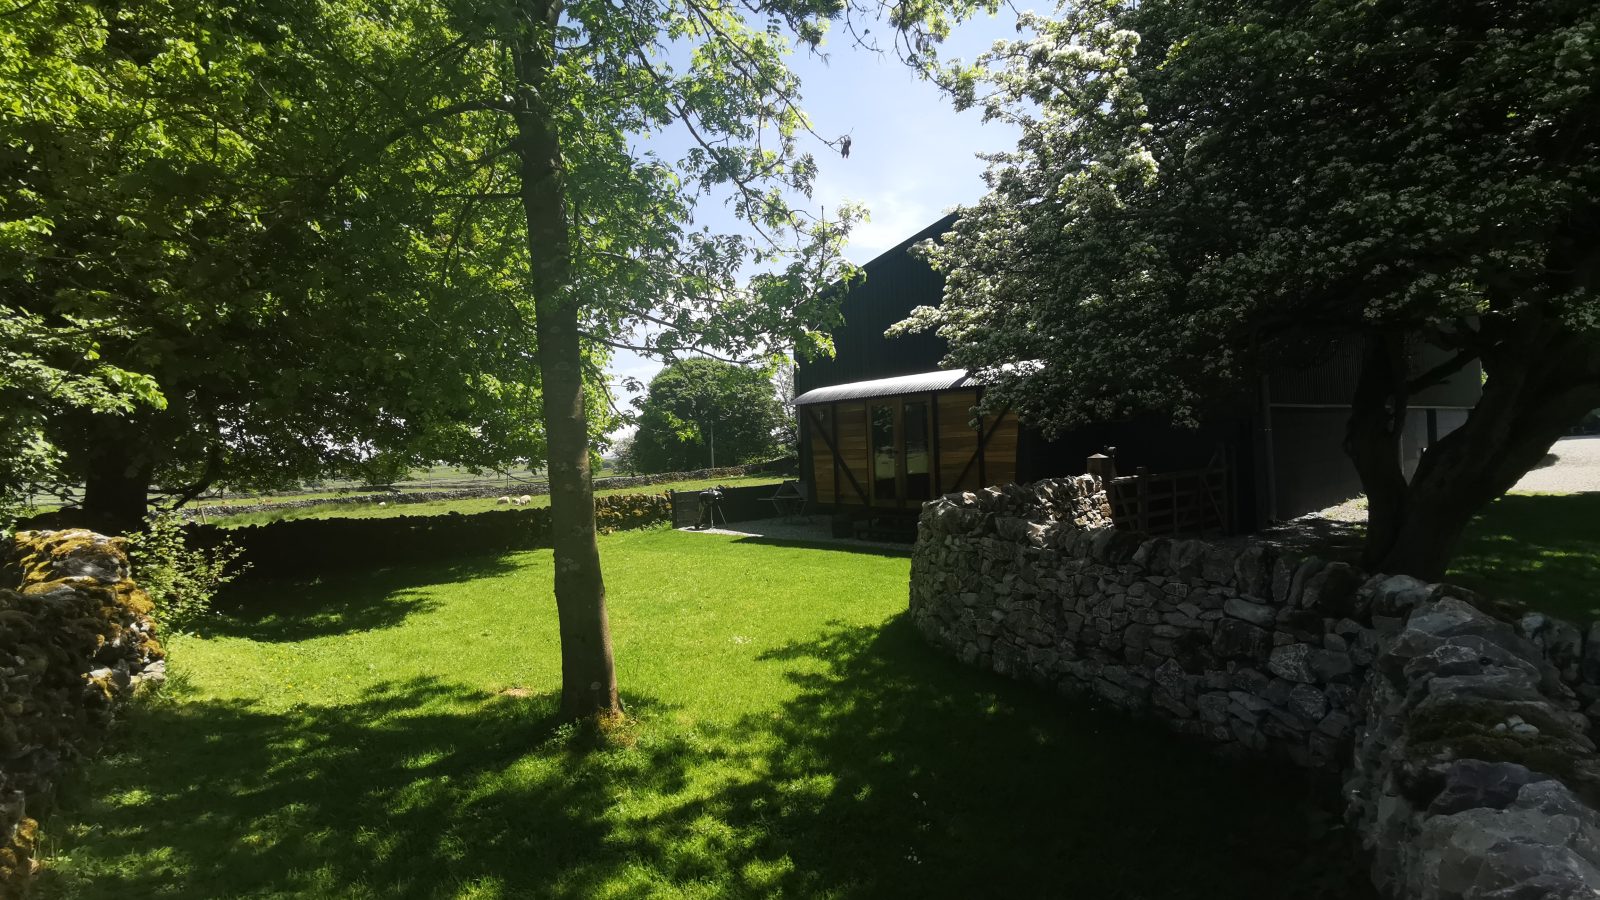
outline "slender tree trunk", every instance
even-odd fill
[[[1400,437],[1408,391],[1404,355],[1393,335],[1370,336],[1348,430],[1347,447],[1369,498],[1369,521],[1364,563],[1373,572],[1404,573],[1430,580],[1442,579],[1472,517],[1508,490],[1547,453],[1552,444],[1589,410],[1600,406],[1600,379],[1596,378],[1595,351],[1557,325],[1536,320],[1522,324],[1520,333],[1509,335],[1484,362],[1488,375],[1482,396],[1465,423],[1425,450],[1409,482],[1401,469]]]
[[[596,534],[583,375],[579,306],[572,288],[571,248],[560,142],[547,107],[547,85],[555,60],[555,28],[562,7],[554,0],[525,5],[531,22],[513,46],[519,89],[515,114],[523,207],[526,215],[547,443],[547,476],[550,483],[555,592],[559,619],[562,662],[561,717],[571,719],[615,715],[620,709]]]

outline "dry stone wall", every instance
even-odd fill
[[[1070,691],[1090,693],[1126,711],[1153,714],[1185,733],[1252,751],[1280,753],[1307,765],[1328,765],[1352,733],[1358,686],[1375,656],[1377,635],[1365,618],[1361,575],[1344,563],[1291,565],[1263,547],[1221,548],[1198,541],[1147,539],[1111,528],[1103,492],[1091,476],[944,497],[924,508],[913,558],[910,612],[923,635],[971,664]]]
[[[1104,494],[1091,476],[946,496],[923,507],[911,573],[911,617],[924,637],[966,663],[1165,720],[1177,732],[1218,743],[1229,751],[1284,755],[1302,764],[1344,773],[1348,815],[1371,858],[1373,882],[1388,896],[1432,900],[1596,897],[1600,890],[1600,758],[1595,751],[1592,714],[1600,710],[1600,623],[1585,630],[1555,618],[1498,605],[1461,588],[1398,576],[1367,576],[1345,563],[1281,558],[1271,547],[1146,538],[1112,528]]]
[[[0,566],[7,588],[0,588],[0,899],[22,895],[30,873],[38,817],[49,808],[58,779],[91,750],[109,726],[119,703],[141,687],[165,679],[164,657],[150,618],[151,600],[132,580],[123,541],[80,530],[20,533],[0,548]]]
[[[1577,709],[1580,701],[1545,647],[1529,634],[1527,617],[1514,624],[1496,619],[1460,597],[1421,598],[1395,633],[1388,634],[1366,687],[1346,789],[1351,818],[1371,855],[1374,882],[1388,895],[1429,900],[1452,898],[1593,898],[1600,895],[1600,818],[1590,804],[1600,797],[1600,761],[1591,738],[1592,721]]]
[[[240,577],[255,582],[310,577],[396,565],[431,562],[550,547],[550,508],[504,508],[468,514],[363,518],[296,519],[232,528],[189,522],[185,527],[185,542],[192,548],[209,549],[231,544],[241,551],[240,561],[248,566]],[[615,494],[595,498],[596,525],[602,532],[649,527],[670,522],[673,508],[664,494]]]

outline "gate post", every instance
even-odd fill
[[[1114,456],[1108,454],[1114,454],[1114,448],[1106,447],[1104,452],[1091,455],[1086,460],[1086,473],[1096,477],[1101,481],[1102,489],[1109,490],[1111,480],[1117,477]]]

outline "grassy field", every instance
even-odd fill
[[[475,513],[500,508],[495,497],[412,503],[396,503],[380,506],[376,503],[335,503],[208,518],[209,522],[227,527],[309,518],[374,518],[398,516],[427,516],[453,513]],[[719,485],[744,486],[780,483],[780,476],[756,475],[680,481],[641,486],[596,490],[596,496],[619,494],[664,493],[669,490],[699,490]],[[530,505],[536,507],[549,505],[549,495],[533,495]]]
[[[1452,580],[1495,596],[1521,600],[1533,609],[1581,622],[1600,617],[1600,594],[1595,591],[1600,571],[1600,493],[1569,494],[1510,494],[1497,500],[1471,524],[1449,574]]]
[[[175,684],[139,708],[47,825],[44,897],[815,897],[1339,898],[1367,896],[1340,835],[1309,798],[1327,796],[1299,773],[1263,763],[1231,764],[1153,727],[965,667],[924,646],[905,619],[906,557],[779,546],[747,539],[656,530],[603,537],[619,672],[632,722],[604,740],[547,725],[559,679],[549,552],[403,569],[235,594],[242,611],[204,637],[174,642]]]
[[[402,494],[473,488],[480,488],[518,494],[525,492],[533,483],[544,484],[543,471],[517,470],[510,473],[511,479],[496,473],[473,473],[462,468],[441,466],[410,471],[405,480],[395,483],[392,488]],[[222,497],[204,497],[193,502],[190,506],[236,506],[383,493],[385,489],[348,480],[332,479],[316,487],[276,494],[235,494]],[[612,477],[618,474],[609,468],[595,473],[595,478]]]
[[[1593,588],[1600,575],[1600,493],[1512,493],[1495,500],[1470,522],[1445,578],[1494,597],[1519,600],[1532,609],[1583,623],[1600,617],[1600,597]],[[1293,523],[1273,536],[1290,547],[1294,556],[1312,554],[1360,565],[1365,533],[1365,498],[1358,498],[1342,505],[1314,526]]]

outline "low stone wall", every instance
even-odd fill
[[[1071,691],[1091,693],[1122,709],[1159,716],[1180,731],[1247,750],[1280,753],[1306,765],[1328,765],[1352,734],[1358,686],[1376,654],[1377,636],[1366,617],[1372,601],[1359,595],[1363,579],[1349,565],[1312,560],[1294,566],[1262,547],[1218,548],[1199,541],[1147,539],[1111,528],[1103,492],[1091,476],[946,497],[925,506],[913,559],[910,612],[925,637],[974,665]]]
[[[1112,529],[1099,484],[1087,476],[944,497],[924,507],[913,559],[910,600],[912,620],[929,641],[974,665],[1072,693],[1094,695],[1122,709],[1159,718],[1179,732],[1222,744],[1231,751],[1275,754],[1345,774],[1349,816],[1371,856],[1373,880],[1388,896],[1416,898],[1600,897],[1600,816],[1587,804],[1600,799],[1600,764],[1591,735],[1594,722],[1580,710],[1600,699],[1600,625],[1586,630],[1550,617],[1499,606],[1458,587],[1397,576],[1366,576],[1346,564],[1281,558],[1270,548],[1148,538]]]
[[[241,580],[252,581],[313,577],[344,571],[362,571],[384,566],[463,559],[501,553],[550,547],[550,507],[498,508],[470,514],[452,512],[444,515],[355,518],[295,519],[231,528],[187,522],[184,539],[191,548],[208,549],[227,544],[240,549]],[[665,494],[614,494],[595,498],[596,526],[603,532],[648,527],[671,522],[672,508]]]
[[[80,530],[53,532],[22,532],[0,547],[0,571],[7,588],[0,588],[0,897],[19,896],[31,871],[37,817],[49,809],[57,780],[96,745],[110,724],[118,704],[140,686],[164,680],[165,663],[150,617],[150,599],[131,579],[123,541]]]
[[[1588,732],[1592,726],[1542,646],[1458,597],[1444,596],[1418,603],[1397,632],[1387,637],[1367,686],[1346,792],[1351,816],[1372,856],[1373,881],[1389,896],[1424,898],[1592,898],[1600,894],[1600,816],[1588,804],[1600,798],[1600,761]]]

